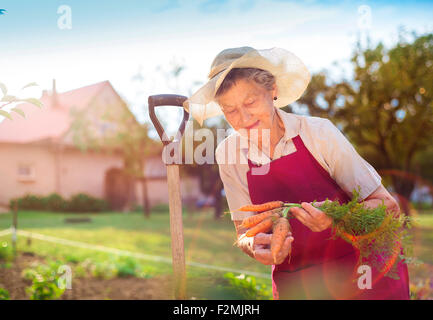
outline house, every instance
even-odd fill
[[[26,114],[25,118],[15,113],[11,113],[13,120],[4,119],[0,124],[0,206],[7,207],[10,199],[28,194],[46,195],[55,192],[67,198],[77,193],[83,193],[108,200],[117,209],[123,210],[129,196],[135,204],[143,204],[144,195],[147,193],[148,202],[151,206],[162,203],[168,203],[166,168],[161,158],[162,144],[155,141],[148,141],[152,144],[153,155],[143,157],[142,168],[144,179],[128,180],[123,170],[125,158],[120,148],[108,148],[103,144],[96,148],[88,148],[96,141],[103,141],[108,137],[113,137],[120,128],[120,124],[115,120],[124,116],[128,117],[128,134],[132,134],[134,126],[138,123],[124,101],[114,89],[108,80],[62,93],[57,93],[54,79],[52,91],[44,90],[40,100],[44,105],[41,109],[31,104],[23,103],[18,106]],[[182,177],[181,182],[181,192],[184,201],[194,201],[202,196],[198,179],[194,177]]]

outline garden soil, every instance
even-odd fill
[[[89,277],[83,278],[76,278],[72,280],[72,289],[66,289],[64,294],[59,298],[65,300],[102,300],[106,299],[119,300],[169,300],[173,299],[172,280],[170,276],[156,276],[152,278],[146,278],[127,277],[108,279],[108,280]],[[22,270],[30,266],[33,261],[43,262],[42,258],[29,254],[24,253],[17,257],[12,266],[7,268],[0,268],[0,286],[9,291],[11,300],[28,300],[29,297],[26,293],[25,288],[31,286],[31,281],[23,279],[21,275]]]

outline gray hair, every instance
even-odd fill
[[[272,86],[274,85],[275,81],[275,77],[268,71],[256,68],[233,68],[227,75],[216,92],[215,97],[217,97],[223,94],[229,90],[238,80],[243,79],[248,80],[252,80],[267,90],[272,90]]]

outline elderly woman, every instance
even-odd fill
[[[252,238],[242,237],[246,230],[240,228],[241,220],[252,213],[233,212],[232,217],[241,249],[261,264],[272,265],[272,282],[274,299],[409,299],[407,266],[399,262],[398,269],[399,280],[385,277],[373,268],[370,273],[358,274],[357,264],[358,256],[356,250],[342,239],[330,240],[332,219],[310,204],[315,200],[336,199],[342,203],[350,201],[354,189],[360,188],[360,198],[367,207],[375,207],[384,202],[389,211],[399,211],[397,203],[383,186],[379,175],[355,150],[342,133],[328,119],[286,113],[279,109],[297,100],[305,90],[310,80],[310,74],[301,60],[288,51],[277,48],[258,50],[248,47],[225,49],[217,55],[212,64],[208,83],[201,88],[184,103],[184,107],[202,124],[205,119],[222,113],[235,131],[217,146],[216,156],[228,203],[231,211],[248,204],[258,204],[275,200],[301,203],[302,208],[292,208],[291,212],[296,219],[291,220],[292,233],[286,238],[275,265],[269,248],[271,234],[261,233]],[[291,260],[287,257],[291,250]]]

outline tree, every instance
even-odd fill
[[[307,90],[296,103],[306,109],[309,115],[328,118],[338,125],[356,147],[358,152],[379,171],[410,173],[408,174],[394,174],[383,179],[391,184],[395,192],[405,199],[409,199],[416,181],[408,178],[415,174],[432,177],[431,168],[433,163],[431,159],[433,134],[433,34],[418,35],[412,32],[412,41],[400,30],[399,41],[388,50],[381,42],[373,46],[368,38],[367,48],[363,48],[358,40],[351,58],[354,74],[353,79],[336,81],[332,82],[325,71],[314,74]],[[408,206],[403,211],[408,212]]]
[[[207,148],[203,148],[202,157],[211,160],[207,163],[197,163],[195,158],[193,164],[187,164],[185,167],[185,173],[199,177],[201,190],[205,195],[212,196],[214,200],[214,217],[216,221],[221,218],[223,214],[223,202],[224,200],[222,196],[223,185],[219,175],[219,169],[216,163],[215,154],[214,152],[218,142],[217,139],[218,137],[217,130],[222,129],[226,130],[230,128],[229,124],[222,118],[205,121],[204,128],[208,129],[209,134],[198,141],[194,141],[194,134],[200,127],[198,123],[194,120],[189,122],[192,124],[192,130],[187,130],[184,137],[183,149],[185,146],[185,139],[193,139],[193,152],[201,151],[200,145],[206,144],[212,147],[213,156],[207,154]],[[182,163],[186,162],[185,157]]]
[[[9,105],[16,105],[20,103],[29,103],[41,108],[43,107],[43,103],[39,99],[35,98],[20,98],[16,96],[8,94],[8,89],[5,84],[0,82],[0,89],[3,95],[0,101],[0,115],[5,117],[11,120],[13,119],[10,114],[10,113],[3,109],[5,107]],[[16,112],[23,117],[25,117],[24,112],[16,106],[10,110]],[[21,88],[21,91],[31,87],[38,86],[38,83],[32,82]]]
[[[344,92],[345,84],[343,83],[329,83],[330,79],[326,71],[322,71],[312,75],[310,83],[304,93],[295,103],[306,110],[310,116],[322,117],[332,119],[341,105],[338,104],[338,99],[342,92]],[[285,110],[292,113],[294,110],[292,106],[290,109]]]
[[[391,169],[411,173],[416,173],[416,157],[430,146],[433,136],[433,34],[418,36],[413,32],[414,41],[410,43],[401,32],[400,39],[394,47],[388,50],[380,42],[376,47],[363,49],[358,45],[351,60],[354,66],[355,76],[353,83],[347,82],[343,83],[345,90],[343,96],[345,100],[344,107],[337,111],[336,116],[343,125],[343,130],[356,144],[364,146],[364,152],[368,153],[379,169]],[[410,197],[415,182],[400,176],[392,176],[391,180],[395,191],[406,199]]]

